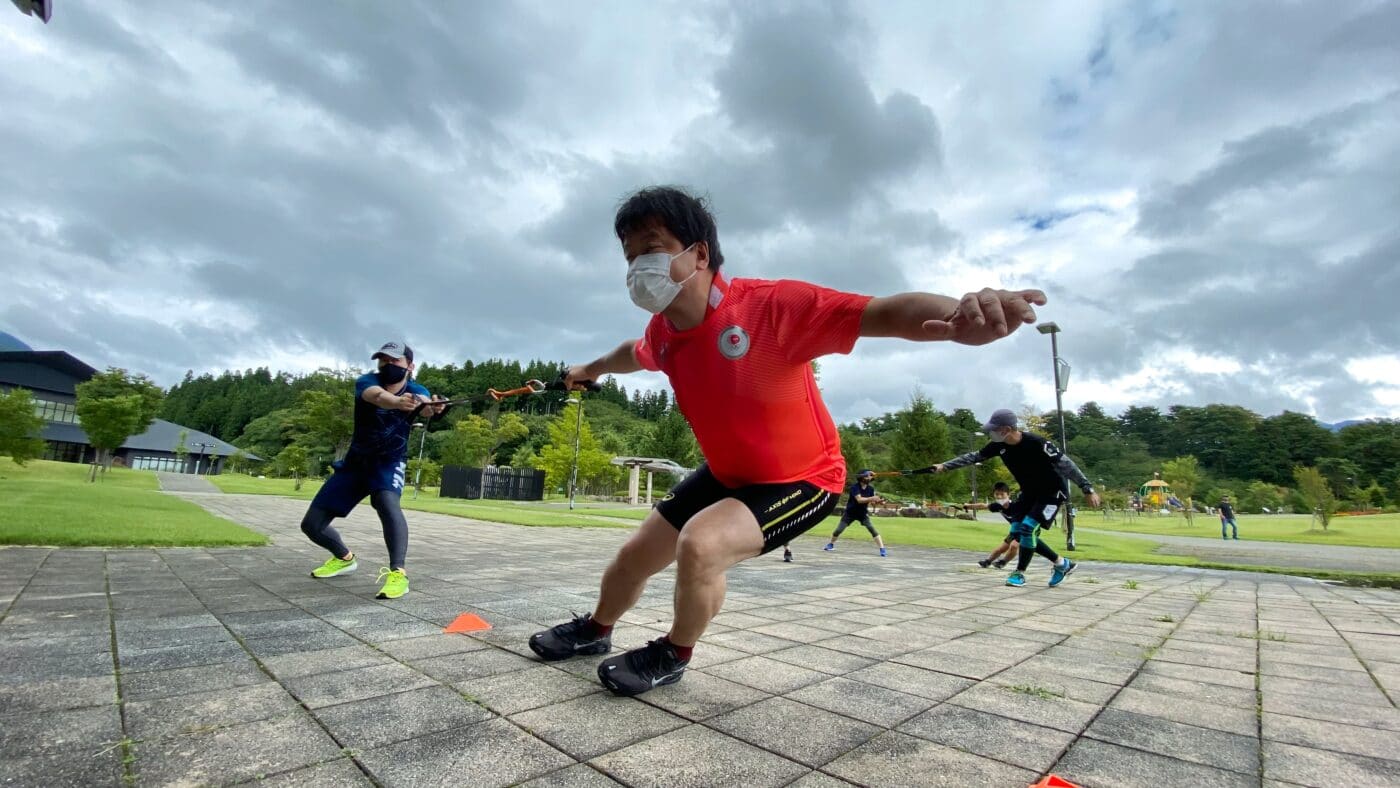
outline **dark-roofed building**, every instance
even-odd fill
[[[0,349],[0,391],[22,388],[32,392],[38,414],[46,421],[40,435],[46,442],[45,459],[79,463],[91,461],[95,453],[75,411],[75,387],[95,375],[97,370],[64,351],[36,351],[25,349]],[[114,462],[133,468],[190,473],[219,473],[228,457],[239,450],[234,446],[206,433],[157,418],[143,434],[131,436],[115,453]],[[4,348],[28,348],[21,342],[4,333]],[[178,450],[183,432],[186,454],[182,459]]]

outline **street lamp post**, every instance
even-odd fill
[[[583,415],[583,409],[582,396],[568,399],[568,404],[577,404],[576,426],[574,440],[572,465],[568,490],[570,511],[575,508],[575,496],[578,472],[581,431],[581,423]]]
[[[1059,426],[1060,450],[1067,452],[1067,442],[1062,400],[1062,394],[1067,389],[1069,366],[1058,354],[1057,334],[1062,330],[1055,322],[1046,322],[1036,326],[1039,333],[1051,335],[1052,344],[1052,358],[1056,396],[1056,407]],[[1074,519],[1068,501],[1065,507],[1066,551],[1075,551],[1074,530]]]
[[[412,499],[416,500],[421,489],[421,479],[423,468],[423,459],[427,435],[426,422],[415,422],[410,429],[422,429],[422,436],[420,442],[420,452],[418,457],[419,463],[415,476],[415,480],[414,484],[415,488]]]
[[[977,471],[982,463],[978,462],[971,467],[971,487],[972,499],[975,504],[979,501],[977,490]],[[979,431],[974,431],[971,435],[971,442],[973,450],[977,450],[976,439],[985,435],[985,434]]]

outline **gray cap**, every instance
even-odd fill
[[[403,342],[391,341],[382,345],[371,357],[372,360],[377,358],[383,356],[393,359],[405,358],[412,363],[413,359],[413,350]]]
[[[1008,409],[999,409],[994,411],[990,418],[983,426],[983,430],[1002,429],[1006,428],[1015,429],[1017,426],[1017,418],[1014,412]]]

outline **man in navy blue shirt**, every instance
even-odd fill
[[[378,579],[384,581],[377,598],[394,599],[408,593],[408,580],[404,569],[408,539],[407,524],[399,503],[405,478],[410,429],[419,405],[432,400],[428,390],[410,378],[414,369],[412,348],[400,342],[387,342],[371,356],[378,364],[378,371],[360,376],[355,382],[352,438],[345,458],[333,464],[335,472],[315,496],[300,526],[310,540],[331,552],[331,557],[311,575],[320,579],[354,572],[358,562],[331,524],[332,519],[347,516],[367,495],[380,518],[389,555],[389,566],[381,570]],[[420,412],[428,416],[437,415],[443,407],[429,405]]]
[[[863,469],[858,473],[856,482],[850,487],[848,501],[843,515],[824,550],[832,552],[835,548],[835,543],[843,531],[853,522],[859,521],[868,531],[876,543],[882,557],[886,556],[887,552],[881,537],[871,522],[868,511],[869,504],[883,502],[869,482],[873,481],[874,472],[868,469]]]

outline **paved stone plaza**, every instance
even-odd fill
[[[593,674],[598,657],[545,665],[525,646],[529,633],[591,608],[600,569],[629,532],[618,529],[521,528],[409,511],[411,593],[400,601],[375,601],[374,571],[384,552],[374,514],[363,506],[343,531],[362,559],[359,573],[323,582],[307,575],[324,558],[295,527],[306,504],[280,498],[183,493],[216,513],[271,534],[276,546],[259,549],[0,549],[0,778],[4,785],[218,785],[256,781],[282,785],[779,786],[1028,785],[1050,771],[1082,785],[1400,785],[1400,593],[1264,575],[1085,564],[1060,589],[1046,589],[1046,564],[1033,565],[1025,590],[1003,587],[1004,572],[976,569],[968,553],[897,547],[886,560],[855,539],[828,555],[815,537],[799,541],[794,565],[768,555],[731,572],[728,604],[702,643],[683,682],[631,700],[602,693]],[[615,645],[629,648],[665,632],[674,575],[667,572],[616,630]],[[446,635],[441,628],[463,612],[476,612],[495,626],[480,635]]]

